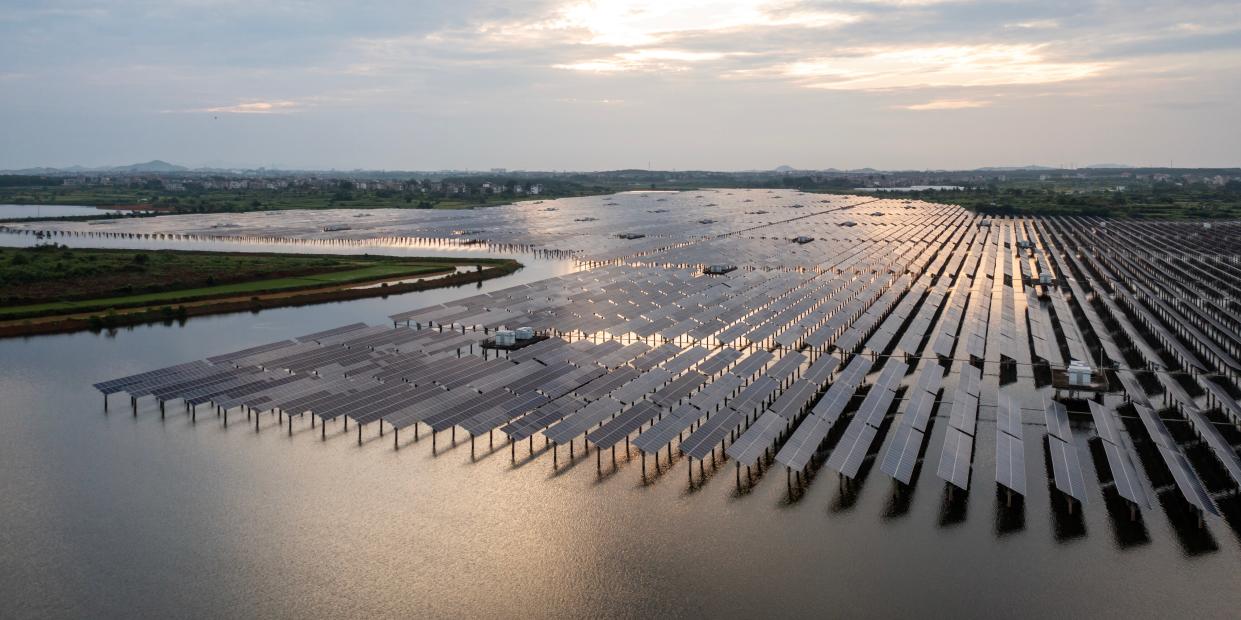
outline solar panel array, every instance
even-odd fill
[[[602,449],[629,441],[645,455],[673,449],[696,460],[718,455],[749,466],[771,460],[798,472],[820,462],[852,479],[878,450],[881,472],[912,485],[925,452],[939,455],[936,474],[952,487],[969,490],[979,437],[994,433],[996,483],[1016,494],[1028,493],[1025,429],[1042,426],[1055,490],[1083,504],[1092,493],[1078,439],[1088,424],[1100,440],[1111,477],[1103,484],[1144,510],[1157,504],[1134,445],[1149,441],[1183,499],[1205,515],[1218,514],[1215,497],[1167,424],[1188,424],[1233,484],[1241,484],[1236,435],[1222,423],[1241,423],[1241,313],[1241,245],[1237,223],[1207,230],[1183,224],[1102,221],[1094,218],[983,219],[953,206],[853,196],[782,195],[760,190],[720,190],[666,195],[640,192],[558,201],[553,212],[529,204],[460,212],[381,212],[329,240],[321,228],[339,212],[297,214],[279,222],[258,214],[231,215],[230,234],[350,248],[474,245],[560,253],[580,260],[581,271],[497,290],[462,292],[461,298],[392,315],[396,328],[356,323],[99,383],[100,392],[299,416],[478,434],[500,431],[515,442],[543,434],[550,444],[571,444],[579,437]],[[1061,369],[1071,359],[1122,366],[1112,373],[1129,402],[1114,392],[1071,413],[1037,368]],[[121,221],[134,235],[181,239],[217,238],[219,216]],[[482,349],[495,329],[533,328],[540,341],[510,352]],[[1022,401],[1033,393],[1042,399],[1043,419],[1024,419]],[[724,276],[704,275],[702,267],[717,262],[739,266]],[[55,235],[88,234],[84,224],[57,223]],[[1125,428],[1121,411],[1133,410],[1141,426]],[[1154,384],[1167,407],[1160,411],[1146,390]],[[1135,355],[1145,366],[1122,368]]]

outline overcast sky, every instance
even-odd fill
[[[1241,11],[1236,3],[1187,0],[1124,1],[953,2],[932,0],[766,1],[405,0],[396,2],[265,0],[6,1],[0,15],[0,167],[124,164],[158,158],[186,165],[404,169],[760,169],[785,164],[801,168],[963,168],[989,165],[1126,163],[1138,165],[1241,166]]]

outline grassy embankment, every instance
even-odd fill
[[[302,304],[391,294],[473,282],[514,272],[520,265],[512,260],[323,255],[252,254],[234,253],[76,249],[52,246],[0,249],[0,335],[111,326],[161,320],[175,320],[191,315]],[[402,282],[360,289],[362,284],[383,283],[396,279]],[[474,267],[470,272],[455,273],[457,265]]]

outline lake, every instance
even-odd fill
[[[324,440],[300,422],[290,437],[265,416],[261,433],[241,422],[227,427],[201,409],[195,425],[173,405],[164,420],[148,398],[134,417],[123,397],[114,397],[109,413],[91,383],[359,321],[382,325],[390,314],[570,272],[575,263],[511,252],[527,266],[516,274],[470,286],[313,306],[228,314],[118,330],[0,340],[0,617],[560,617],[981,616],[1234,617],[1241,604],[1241,545],[1235,520],[1186,523],[1158,505],[1135,523],[1106,504],[1087,459],[1090,502],[1070,514],[1046,477],[1035,473],[1026,500],[1011,508],[990,480],[994,441],[980,440],[975,490],[949,502],[931,457],[905,492],[875,466],[846,486],[826,468],[817,471],[804,494],[790,501],[783,471],[769,470],[751,489],[737,491],[732,463],[707,464],[702,484],[688,485],[684,458],[644,484],[637,453],[596,475],[594,458],[561,454],[559,471],[537,441],[533,456],[522,443],[512,464],[507,443],[481,444],[475,460],[463,433],[454,447],[441,435],[437,455],[426,438],[396,450],[369,425],[363,446],[336,424]],[[118,247],[307,251],[298,244],[56,237],[57,242]],[[1042,455],[1042,432],[1026,431],[1027,455]],[[31,235],[0,234],[0,245],[30,245]],[[406,255],[426,254],[425,248],[394,247],[383,250]]]

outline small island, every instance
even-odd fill
[[[182,320],[190,316],[254,310],[381,296],[472,283],[513,273],[522,266],[510,259],[357,255],[324,255],[155,250],[85,249],[49,244],[23,248],[0,248],[0,337],[109,328],[140,323]]]

